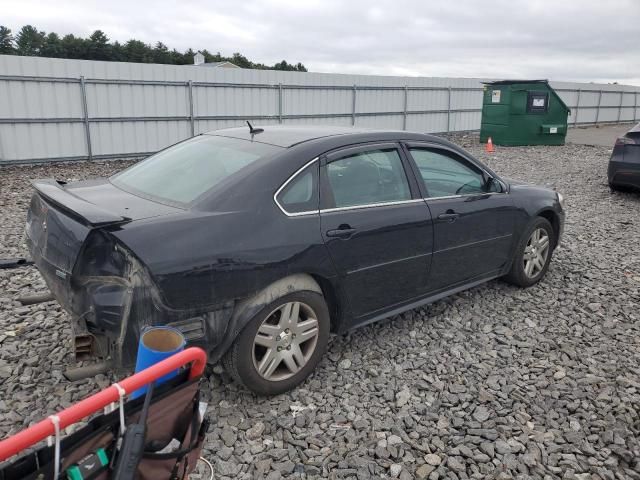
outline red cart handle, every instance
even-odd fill
[[[118,382],[119,386],[128,394],[187,364],[192,363],[189,376],[189,381],[201,376],[205,369],[207,357],[205,352],[201,348],[191,347]],[[114,384],[106,389],[85,399],[58,413],[60,431],[88,416],[119,400],[119,390]],[[0,462],[43,440],[55,433],[53,422],[48,418],[0,442]]]

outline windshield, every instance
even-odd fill
[[[201,135],[175,145],[156,154],[111,177],[110,181],[115,185],[127,190],[173,203],[188,204],[217,185],[221,181],[261,158],[278,152],[282,148],[271,145],[244,140],[210,135]]]

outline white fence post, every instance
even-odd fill
[[[282,92],[283,94],[282,87],[282,83],[278,83],[278,119],[280,124],[282,123],[283,107],[283,101]]]
[[[407,113],[408,103],[408,87],[406,84],[404,87],[404,97],[403,118],[403,130],[407,130],[407,119],[408,111]]]
[[[85,131],[85,135],[87,150],[87,155],[89,160],[93,159],[91,141],[90,126],[89,122],[87,101],[85,80],[84,76],[80,76],[80,82],[82,102],[83,118],[84,125]]]
[[[602,90],[599,90],[599,94],[597,108],[595,123],[597,124],[599,120],[600,109],[602,96]]]
[[[187,85],[188,87],[189,112],[190,127],[191,137],[195,136],[195,124],[194,113],[193,90],[193,84],[192,80],[189,80]]]
[[[448,92],[448,96],[447,117],[447,132],[450,132],[450,120],[451,112],[452,88],[448,87],[447,92]]]
[[[352,110],[351,114],[352,126],[356,125],[355,124],[356,104],[357,87],[354,83],[352,91]]]
[[[624,91],[621,91],[620,94],[620,99],[618,111],[617,123],[620,123],[622,108],[623,103]]]

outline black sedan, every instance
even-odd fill
[[[289,390],[314,371],[326,347],[330,332],[340,333],[415,308],[499,277],[526,288],[544,277],[561,236],[565,217],[562,196],[553,190],[503,179],[456,145],[437,137],[415,133],[327,127],[268,127],[263,129],[231,128],[197,136],[168,148],[111,177],[67,184],[53,180],[35,181],[26,230],[32,257],[56,298],[72,316],[77,358],[101,357],[111,368],[133,365],[140,330],[149,325],[171,325],[183,332],[189,344],[206,347],[211,362],[223,360],[230,374],[256,393],[273,394]]]
[[[617,139],[609,162],[608,173],[608,178],[609,184],[612,189],[620,189],[631,188],[640,189],[640,123],[631,128],[624,136]]]

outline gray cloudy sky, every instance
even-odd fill
[[[640,0],[437,0],[243,0],[229,1],[75,0],[38,1],[30,0],[0,0],[1,22],[14,30],[29,22],[42,30],[87,35],[100,28],[113,40],[125,41],[133,37],[151,43],[161,41],[173,49],[202,48],[227,54],[239,51],[252,60],[271,64],[282,59],[305,64],[309,70],[321,72],[427,76],[548,78],[558,80],[614,82],[640,85]]]

